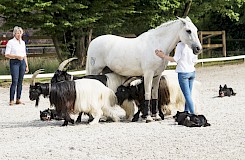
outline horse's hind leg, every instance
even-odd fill
[[[152,88],[153,88],[152,91],[152,105],[151,103],[152,107],[151,110],[153,119],[156,121],[158,121],[162,120],[162,117],[159,116],[159,114],[161,111],[160,109],[159,111],[158,102],[158,97],[159,99],[158,95],[159,83],[161,76],[160,74],[159,76],[158,76],[154,78],[153,77]]]
[[[158,101],[157,99],[152,99],[152,116],[155,121],[159,121],[164,119],[164,116],[161,110],[160,108],[159,110]]]
[[[103,70],[106,66],[102,59],[101,59],[94,57],[89,57],[88,55],[87,59],[86,68],[86,75],[97,75],[101,73],[102,73]]]

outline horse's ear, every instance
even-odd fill
[[[192,22],[190,18],[188,16],[184,19],[190,22]]]
[[[186,24],[186,20],[184,18],[177,17],[185,26]]]

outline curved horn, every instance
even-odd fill
[[[133,81],[137,79],[139,79],[139,77],[130,77],[130,78],[126,80],[123,84],[123,86],[127,86],[125,87],[129,86],[129,84]]]
[[[35,84],[35,79],[38,74],[44,72],[44,69],[38,69],[40,70],[36,70],[33,74],[31,80],[31,85],[34,86]]]
[[[76,59],[79,59],[75,57],[72,58],[68,58],[70,59],[65,60],[59,65],[58,70],[63,71],[64,67],[70,62]]]

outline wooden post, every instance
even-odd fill
[[[222,31],[222,38],[223,52],[223,56],[226,57],[226,40],[225,31]]]
[[[201,45],[203,45],[203,38],[202,31],[197,32],[200,34],[198,34]],[[203,52],[202,50],[201,57],[202,59],[203,57]]]
[[[208,50],[208,57],[211,58],[211,50]],[[212,44],[211,43],[211,38],[208,38],[208,45]]]

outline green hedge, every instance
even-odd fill
[[[49,58],[39,57],[31,58],[32,57],[28,58],[29,70],[30,70],[29,73],[31,74],[35,72],[36,70],[41,68],[45,69],[45,73],[52,73],[56,71],[59,65],[59,61],[55,58]],[[9,61],[10,60],[1,60],[0,75],[8,75],[10,74]]]

